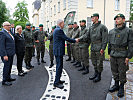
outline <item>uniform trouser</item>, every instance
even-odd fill
[[[40,52],[41,54],[41,58],[43,59],[44,58],[45,50],[45,44],[44,43],[36,46],[37,54],[37,59],[40,59]]]
[[[33,56],[35,53],[35,48],[33,48]]]
[[[50,61],[53,61],[54,60],[53,49],[53,45],[50,44],[49,47],[49,49]]]
[[[22,71],[22,67],[24,55],[24,53],[20,53],[22,54],[16,54],[17,58],[17,66],[18,72],[21,72]]]
[[[10,76],[13,62],[13,57],[15,56],[8,56],[8,61],[5,61],[3,57],[1,57],[2,60],[4,64],[3,71],[3,81],[7,81],[12,77]]]
[[[102,72],[103,70],[103,66],[104,54],[102,55],[101,56],[100,51],[98,52],[91,51],[91,60],[94,67],[95,72],[97,69],[98,72]]]
[[[75,52],[74,54],[75,50],[74,49],[75,45],[73,44],[71,44],[71,53],[73,58],[75,58],[75,54],[74,56]]]
[[[55,56],[56,60],[56,75],[54,83],[55,84],[59,83],[61,77],[63,66],[63,56]]]
[[[68,57],[71,57],[71,44],[67,43],[67,51]]]
[[[75,52],[74,56],[75,54],[75,59],[80,62],[80,58],[79,51],[80,50],[78,45],[75,44],[74,49],[74,54]]]
[[[25,52],[25,60],[24,58],[26,65],[29,65],[31,61],[32,57],[32,55],[33,47],[26,47]]]
[[[112,57],[110,58],[111,70],[115,81],[120,81],[120,83],[126,83],[127,79],[126,81],[126,72],[129,68],[129,66],[126,66],[125,62],[125,58],[120,58]]]
[[[80,58],[83,65],[87,67],[88,66],[89,68],[89,52],[88,47],[82,47],[84,48],[80,48]]]

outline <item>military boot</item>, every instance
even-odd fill
[[[54,64],[52,60],[51,63],[49,67],[49,68],[53,68],[52,67]]]
[[[100,73],[99,71],[97,76],[93,81],[94,83],[99,82],[101,79],[101,71]]]
[[[38,65],[40,65],[40,61],[41,60],[37,59]]]
[[[75,66],[76,68],[81,67],[82,67],[81,62],[78,62],[80,63]]]
[[[67,60],[66,58],[66,61],[71,61],[71,57],[70,56]]]
[[[83,65],[82,64],[82,68],[81,68],[77,71],[81,71],[85,70],[85,66]]]
[[[42,57],[41,61],[42,63],[46,63],[43,59]]]
[[[95,72],[93,76],[89,77],[90,80],[92,80],[96,78],[98,74],[98,71],[96,69]]]
[[[117,94],[118,97],[122,98],[124,95],[124,83],[121,83],[120,86],[119,90]]]
[[[77,61],[72,65],[75,66],[79,64],[79,62]]]
[[[89,73],[89,66],[86,66],[85,68],[85,72],[81,73],[84,75]]]
[[[30,62],[29,65],[31,68],[34,68],[33,64],[32,66]]]
[[[73,61],[72,59],[71,63],[75,63],[75,58],[73,58]]]
[[[111,93],[119,90],[119,81],[115,81],[115,84],[109,89],[109,93],[110,91]]]
[[[31,68],[27,62],[26,65],[26,69],[30,70]]]

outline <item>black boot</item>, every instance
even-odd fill
[[[41,61],[42,63],[46,63],[43,59],[42,57]]]
[[[93,76],[89,77],[90,80],[92,80],[96,78],[98,74],[98,71],[96,69],[95,72]]]
[[[49,68],[53,68],[52,67],[54,64],[52,60],[51,63],[49,67]]]
[[[121,83],[120,86],[119,90],[117,94],[118,97],[121,98],[124,96],[124,83]]]
[[[32,66],[30,62],[29,65],[31,68],[34,68],[33,64]]]
[[[26,69],[30,70],[31,68],[29,64],[26,64]]]
[[[85,70],[85,66],[83,65],[82,64],[82,68],[81,68],[77,71],[81,71]]]
[[[67,60],[66,58],[66,61],[71,61],[71,57],[70,56]]]
[[[115,81],[115,84],[109,89],[109,93],[110,91],[111,93],[119,90],[119,81]]]
[[[79,62],[79,64],[75,66],[77,68],[82,67],[81,62]]]
[[[75,58],[73,58],[73,61],[72,59],[71,63],[75,63]]]
[[[40,61],[41,60],[37,59],[38,65],[40,65]]]
[[[99,82],[101,79],[101,71],[100,73],[99,71],[97,76],[93,81],[94,83]]]
[[[85,72],[81,73],[84,75],[89,73],[89,66],[86,66],[85,68]]]
[[[75,66],[79,64],[79,62],[77,61],[72,65]]]

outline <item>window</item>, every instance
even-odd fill
[[[93,0],[87,0],[87,7],[92,8],[93,8]]]
[[[120,0],[115,0],[115,10],[120,10]]]
[[[60,11],[60,2],[58,2],[58,14]]]
[[[91,22],[91,17],[87,17],[87,28],[89,28],[90,27],[92,23]]]
[[[56,14],[56,5],[54,5],[54,14]]]
[[[63,0],[63,8],[66,9],[66,0]]]

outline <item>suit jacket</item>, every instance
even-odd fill
[[[10,31],[12,34],[13,35],[15,35],[15,28],[11,28]]]
[[[25,40],[23,35],[22,33],[20,37],[19,33],[16,33],[14,37],[15,37],[15,42],[16,54],[22,54],[23,55],[25,51]]]
[[[54,39],[53,48],[53,52],[55,56],[61,56],[65,55],[65,41],[72,42],[73,43],[77,42],[75,40],[67,37],[64,33],[62,29],[58,26],[57,27],[54,31],[53,34],[53,41]]]
[[[15,53],[15,41],[4,28],[1,32],[0,30],[0,56],[13,56]]]

